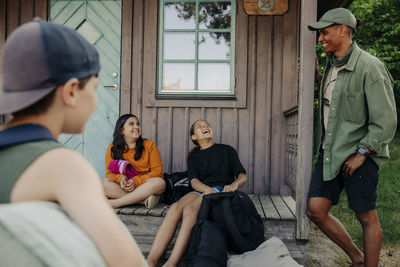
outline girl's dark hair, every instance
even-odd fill
[[[128,151],[129,149],[128,145],[126,144],[125,139],[122,133],[122,130],[124,125],[129,118],[134,117],[139,121],[139,120],[136,115],[130,114],[125,114],[121,116],[120,116],[117,121],[115,127],[113,135],[113,146],[111,149],[111,155],[114,160],[123,160],[123,153]],[[143,149],[144,149],[143,142],[144,141],[141,134],[136,142],[136,152],[134,156],[134,158],[136,161],[140,159],[142,155]]]
[[[200,147],[197,141],[192,139],[192,135],[194,135],[194,130],[195,124],[199,121],[206,121],[202,119],[198,119],[200,120],[197,120],[191,125],[189,135],[191,136],[189,136],[192,142],[194,143],[195,147],[189,152],[189,156],[199,151],[200,149]]]
[[[191,125],[190,129],[189,136],[192,142],[194,143],[195,147],[189,152],[189,156],[199,151],[200,149],[199,145],[197,141],[192,139],[192,135],[194,135],[194,127],[196,123],[199,120],[197,120]]]

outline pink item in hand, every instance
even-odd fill
[[[128,179],[138,175],[138,173],[134,166],[129,162],[124,160],[113,160],[109,163],[108,168],[111,172],[112,172],[116,174],[122,174],[126,176],[127,176]]]

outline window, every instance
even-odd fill
[[[175,95],[234,96],[234,81],[235,29],[236,1],[216,0],[183,0],[179,1],[161,0],[160,5],[159,55],[158,66],[158,95]]]

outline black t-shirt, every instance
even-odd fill
[[[188,161],[188,178],[190,179],[196,178],[208,186],[213,186],[217,185],[224,186],[232,183],[241,172],[245,173],[245,170],[240,161],[237,153],[235,149],[228,145],[220,144],[213,144],[212,146],[206,149],[197,151],[189,156]]]

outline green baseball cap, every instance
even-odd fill
[[[319,21],[308,25],[309,30],[314,31],[328,27],[334,24],[344,25],[348,26],[354,30],[356,30],[357,21],[356,20],[355,16],[348,10],[344,8],[336,8],[328,11],[321,17]]]

